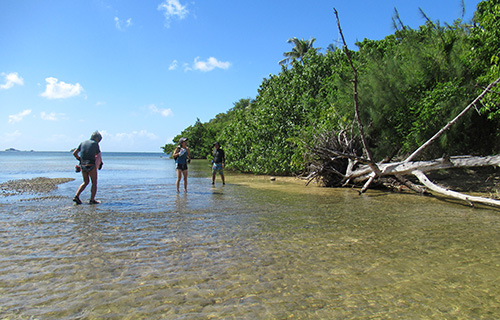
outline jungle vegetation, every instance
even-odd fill
[[[360,117],[365,129],[365,134],[376,161],[402,158],[428,139],[473,100],[490,83],[500,76],[500,0],[486,0],[479,3],[472,22],[465,22],[459,19],[449,26],[427,19],[425,24],[416,29],[405,26],[396,12],[394,19],[395,32],[381,40],[366,40],[356,43],[357,49],[349,51],[358,73],[358,93]],[[330,132],[351,131],[355,136],[352,81],[352,70],[342,49],[331,44],[325,52],[313,47],[315,38],[308,40],[293,38],[288,41],[294,46],[290,52],[285,53],[280,73],[264,79],[255,98],[241,98],[227,111],[204,123],[199,120],[185,129],[168,144],[162,147],[164,152],[170,153],[181,136],[188,137],[192,156],[196,158],[211,158],[213,141],[219,141],[226,153],[227,168],[243,172],[279,175],[293,175],[302,173],[311,159],[307,146],[315,141],[317,136]],[[439,141],[420,155],[421,160],[446,154],[490,155],[500,153],[500,95],[488,95],[475,109],[441,137]]]

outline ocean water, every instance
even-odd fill
[[[97,210],[114,210],[140,212],[153,212],[162,211],[176,205],[178,198],[175,191],[176,173],[174,161],[162,153],[107,153],[103,152],[103,169],[98,172],[98,190],[97,197],[102,203]],[[77,173],[73,170],[78,163],[69,152],[0,152],[0,183],[11,180],[24,179],[30,179],[36,177],[59,178],[74,178],[74,181],[60,185],[58,190],[52,194],[56,197],[72,197],[82,182],[81,173]],[[210,190],[207,178],[210,174],[210,163],[205,161],[193,163],[191,173],[188,178],[190,193],[197,194],[205,194]],[[3,197],[0,201],[7,202],[37,198],[37,197],[29,194],[10,197]],[[81,196],[82,201],[87,202],[90,197],[90,184]],[[181,180],[181,190],[183,189]]]
[[[211,186],[209,162],[196,160],[190,165],[188,193],[176,193],[174,162],[161,154],[103,153],[104,168],[99,173],[98,205],[74,205],[71,200],[81,180],[81,175],[73,172],[76,162],[70,153],[0,153],[0,182],[38,177],[59,178],[76,178],[48,194],[0,195],[0,319],[407,319],[495,319],[500,317],[500,211],[488,208],[471,208],[455,201],[407,194],[392,194],[373,191],[359,197],[356,191],[318,188],[256,176],[227,173],[227,184],[223,187],[218,176],[216,186]],[[88,199],[89,189],[80,198]]]

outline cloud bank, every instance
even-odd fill
[[[185,63],[183,65],[184,71],[190,71],[197,70],[203,72],[208,72],[213,70],[217,68],[221,69],[226,70],[231,67],[231,63],[227,61],[220,61],[213,57],[208,58],[206,61],[200,61],[200,57],[196,57],[192,65]],[[178,60],[173,60],[169,67],[169,70],[173,70],[177,69],[178,65]]]
[[[166,109],[161,109],[156,106],[156,105],[153,104],[149,106],[149,110],[153,113],[155,114],[159,114],[164,117],[173,116],[173,112],[170,108]]]
[[[53,112],[50,113],[42,112],[40,114],[41,119],[48,121],[58,121],[63,118],[66,116],[63,114],[57,114]]]
[[[58,78],[50,77],[45,79],[47,83],[45,92],[40,95],[49,99],[63,99],[71,97],[80,95],[84,91],[82,86],[79,83],[73,84],[66,83],[57,79]]]
[[[215,58],[214,57],[210,57],[207,61],[200,61],[198,56],[194,62],[193,68],[194,70],[198,70],[203,72],[207,72],[212,70],[216,68],[224,69],[224,70],[229,68],[231,66],[230,62],[225,62],[219,61]]]
[[[4,73],[0,74],[5,79],[5,83],[4,84],[0,84],[0,89],[6,90],[11,88],[15,85],[24,85],[24,81],[22,77],[19,77],[18,73],[17,72],[13,72],[8,74]]]
[[[9,119],[8,122],[11,123],[16,123],[22,121],[22,119],[26,116],[28,116],[33,111],[30,109],[28,109],[14,115],[9,115]]]
[[[157,135],[146,130],[142,130],[129,132],[116,133],[114,134],[109,132],[105,130],[99,130],[103,137],[103,141],[105,139],[111,141],[112,143],[125,142],[133,144],[136,140],[140,141],[144,139],[153,140],[159,140]]]
[[[126,20],[124,24],[122,24],[122,21],[117,17],[114,18],[115,23],[115,27],[119,30],[121,31],[125,31],[125,29],[129,28],[132,24],[132,19],[130,18]]]
[[[178,63],[178,61],[177,60],[173,60],[171,64],[170,64],[168,69],[171,70],[173,70],[177,69]]]
[[[165,27],[169,28],[172,19],[176,18],[180,20],[184,19],[188,14],[189,12],[186,8],[186,6],[181,5],[179,1],[180,0],[164,0],[158,7],[159,12],[160,11],[164,11],[165,22],[164,23]]]

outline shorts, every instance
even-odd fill
[[[187,163],[181,164],[180,163],[176,163],[176,169],[179,170],[183,171],[188,170],[188,168]]]
[[[95,162],[88,160],[81,160],[80,163],[81,171],[86,173],[90,172],[96,167]]]
[[[94,165],[90,164],[88,165],[81,165],[81,171],[84,172],[90,172],[96,167],[94,163]]]
[[[214,176],[217,172],[221,175],[223,175],[223,167],[222,163],[214,163],[212,167],[212,173]]]

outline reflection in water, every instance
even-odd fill
[[[354,191],[325,189],[268,180],[262,177],[229,175],[226,186],[211,186],[209,169],[202,164],[190,166],[189,193],[175,193],[175,171],[167,171],[158,179],[146,176],[134,182],[119,178],[101,179],[101,205],[72,206],[70,197],[49,198],[38,201],[10,201],[0,204],[0,317],[21,319],[90,318],[206,319],[211,318],[265,319],[434,318],[497,318],[500,314],[498,270],[500,263],[500,215],[491,209],[474,209],[430,198],[373,192],[360,196]],[[60,192],[72,194],[73,186],[61,187]]]

